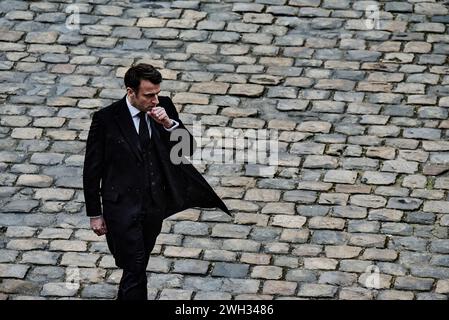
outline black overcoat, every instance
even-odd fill
[[[140,151],[139,138],[124,98],[94,113],[87,141],[83,174],[83,184],[87,216],[96,216],[103,215],[108,224],[128,224],[135,220],[141,212],[142,203],[148,195],[143,192],[145,184],[143,170],[143,159]],[[165,183],[157,188],[162,188],[168,204],[163,211],[163,219],[185,209],[196,207],[211,208],[219,208],[228,214],[229,210],[207,182],[191,163],[174,164],[170,159],[170,150],[178,141],[170,141],[170,132],[166,131],[161,124],[154,122],[151,138],[160,161],[161,170]],[[192,154],[195,147],[195,141],[182,122],[174,105],[169,97],[159,96],[159,106],[164,107],[169,117],[179,122],[179,129],[185,129],[188,137]],[[123,229],[117,226],[118,230]]]

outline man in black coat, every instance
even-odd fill
[[[146,268],[157,237],[161,230],[163,219],[171,215],[191,207],[218,208],[229,214],[228,209],[202,176],[184,157],[194,153],[195,141],[179,118],[178,113],[170,98],[159,96],[162,77],[159,71],[149,64],[138,64],[127,71],[124,78],[127,93],[122,99],[101,110],[94,113],[87,141],[83,175],[83,180],[86,211],[92,230],[99,236],[105,234],[108,246],[115,260],[117,266],[123,269],[117,298],[125,300],[147,300],[147,283]]]

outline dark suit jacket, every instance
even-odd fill
[[[87,141],[83,175],[84,192],[87,216],[93,216],[104,215],[105,219],[119,223],[135,219],[139,214],[145,197],[150,195],[143,194],[144,184],[143,163],[137,131],[136,131],[124,98],[101,110],[94,113]],[[229,215],[229,210],[202,176],[190,163],[174,165],[170,160],[170,150],[177,141],[170,141],[170,132],[166,131],[163,126],[154,122],[152,138],[160,160],[165,182],[163,186],[156,186],[163,189],[167,199],[167,205],[163,212],[163,218],[192,207],[219,208]],[[164,107],[170,118],[179,122],[179,128],[187,130],[179,118],[178,113],[170,98],[166,97],[159,97],[160,106]],[[192,153],[195,143],[194,139],[188,132]]]

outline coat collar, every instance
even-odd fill
[[[125,100],[129,111],[131,115],[131,117],[134,117],[140,113],[141,111],[132,105],[129,100],[126,94],[125,96]]]
[[[126,99],[126,94],[122,99],[118,101],[113,112],[115,121],[116,121],[122,133],[133,152],[139,161],[143,161],[142,154],[141,155],[142,150],[140,145],[138,133],[136,131],[133,121],[131,113],[132,108],[129,108]],[[154,143],[157,144],[160,139],[161,139],[159,130],[162,127],[150,118],[151,132],[151,139],[154,139]]]

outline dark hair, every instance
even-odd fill
[[[141,80],[147,80],[155,84],[160,84],[162,81],[162,76],[160,72],[150,64],[140,63],[129,68],[124,77],[125,86],[133,89],[137,94],[138,92]]]

